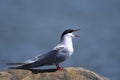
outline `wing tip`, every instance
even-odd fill
[[[23,63],[8,63],[5,65],[21,65],[25,63]]]

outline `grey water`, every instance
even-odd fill
[[[112,80],[120,80],[120,46],[120,0],[68,0],[70,1],[64,0],[11,0],[1,0],[0,3],[0,70],[6,70],[7,68],[6,63],[11,62],[15,62],[24,61],[33,57],[39,54],[41,54],[50,50],[59,42],[59,39],[61,34],[65,29],[72,28],[76,29],[80,28],[81,30],[75,34],[80,34],[80,38],[74,38],[73,41],[75,51],[73,55],[67,60],[63,63],[60,65],[67,67],[81,67],[86,68],[95,72],[99,74],[100,75],[105,76],[111,79]]]

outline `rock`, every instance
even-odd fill
[[[31,69],[27,70],[19,69],[8,70],[4,71],[0,71],[0,80],[108,80],[107,78],[100,76],[93,72],[82,68],[75,67],[71,67],[69,68],[65,68],[65,69],[61,71],[57,71],[56,69],[48,69],[44,70],[36,69]]]

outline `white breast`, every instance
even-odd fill
[[[64,50],[65,48],[68,52],[70,57],[74,51],[73,46],[72,39],[71,35],[73,34],[67,34],[69,35],[65,35],[61,41],[54,49],[56,48],[63,47],[64,47]]]

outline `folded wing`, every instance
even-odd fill
[[[24,62],[18,63],[9,63],[6,65],[20,65],[16,67],[10,67],[8,68],[12,68],[19,69],[17,68],[21,69],[25,69],[28,68],[26,69],[31,68],[47,65],[53,65],[53,59],[52,61],[53,57],[57,56],[57,55],[61,49],[64,49],[60,47],[61,48],[59,48],[55,50],[49,51],[48,53],[36,56],[34,59],[31,59]]]

